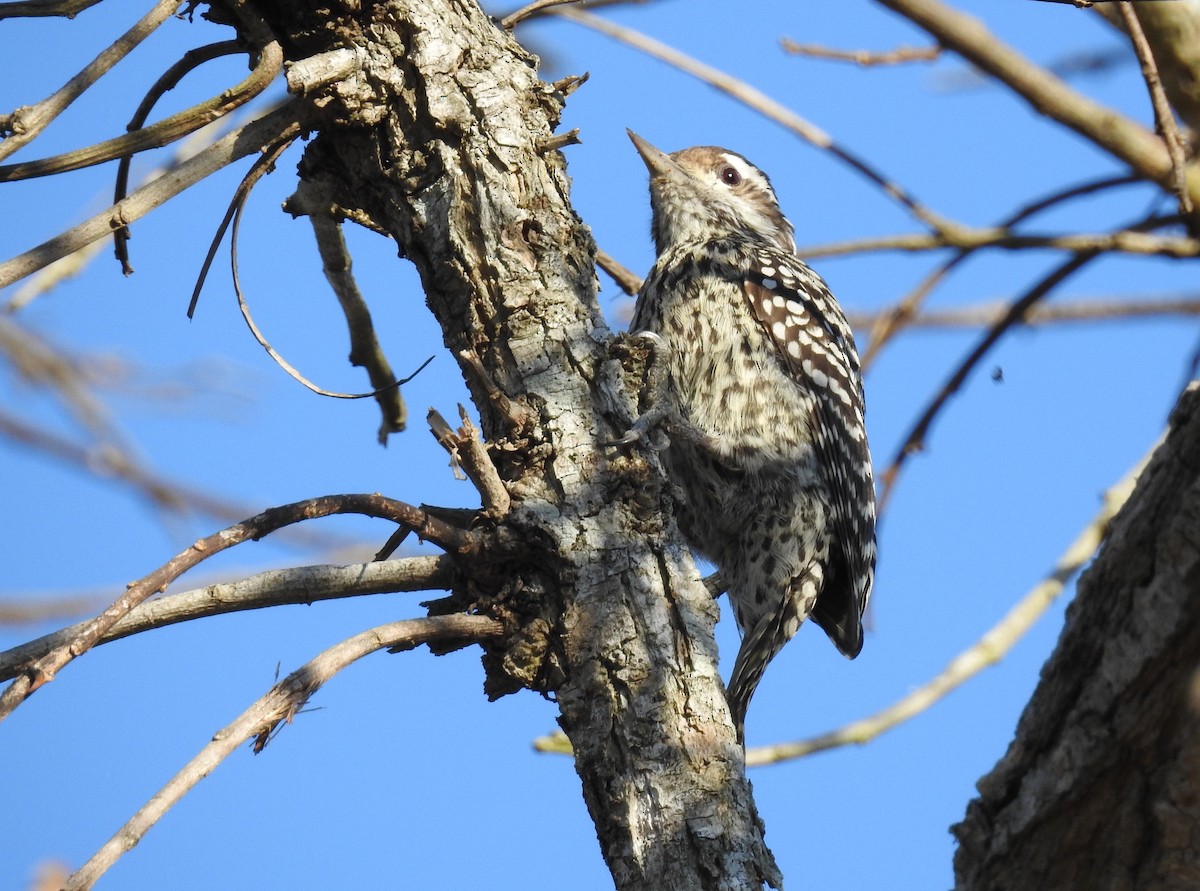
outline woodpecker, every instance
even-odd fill
[[[768,177],[741,155],[716,146],[693,147],[668,155],[628,130],[649,172],[653,238],[658,258],[639,293],[630,330],[653,343],[646,409],[621,441],[635,442],[653,429],[666,431],[663,466],[678,493],[678,525],[690,545],[718,566],[743,638],[727,688],[731,716],[742,743],[747,706],[769,662],[810,615],[846,657],[856,658],[863,644],[862,617],[872,589],[876,556],[874,480],[864,421],[864,398],[859,359],[848,321],[824,281],[796,256],[792,224],[783,216]]]

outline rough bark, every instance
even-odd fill
[[[1080,581],[1062,636],[1004,758],[979,784],[980,797],[969,805],[965,820],[952,829],[961,844],[954,863],[958,891],[1007,891],[1015,888],[1162,891],[1200,888],[1200,609],[1200,388],[1185,392],[1174,412],[1168,437],[1158,449],[1129,502],[1113,522],[1103,551]]]
[[[494,532],[500,544],[441,609],[470,609],[499,618],[509,631],[507,642],[488,652],[488,692],[495,697],[527,686],[556,697],[604,855],[619,889],[749,889],[781,881],[763,837],[723,697],[712,634],[716,610],[674,528],[659,466],[639,453],[618,456],[602,444],[617,437],[633,407],[598,306],[591,235],[570,208],[564,160],[558,150],[539,151],[556,127],[566,91],[540,82],[534,59],[469,0],[426,0],[365,4],[347,1],[323,9],[282,2],[257,4],[292,61],[345,46],[359,51],[361,70],[312,97],[326,116],[301,163],[306,213],[322,195],[329,213],[361,222],[391,237],[419,271],[428,302],[472,392],[488,447],[514,503]]]

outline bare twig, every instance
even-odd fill
[[[290,722],[319,688],[337,673],[360,658],[385,648],[392,652],[412,649],[424,643],[476,643],[499,637],[503,629],[497,621],[482,616],[448,615],[396,622],[370,629],[329,648],[279,682],[230,724],[213,735],[213,739],[161,789],[101,848],[64,884],[64,891],[80,891],[91,887],[123,853],[138,844],[153,825],[192,788],[246,740],[256,738],[255,751],[260,752],[281,722]]]
[[[641,277],[617,261],[604,251],[597,249],[595,253],[596,264],[613,279],[616,284],[629,296],[635,296],[640,290],[642,283]]]
[[[992,248],[1005,250],[1054,249],[1077,252],[1088,251],[1185,258],[1200,257],[1200,238],[1160,236],[1128,229],[1111,233],[1084,233],[1061,235],[1017,234],[1002,228],[977,228],[963,227],[955,231],[936,234],[914,233],[798,247],[797,253],[806,258],[841,256],[863,253],[892,251],[917,252],[954,248],[967,249]]]
[[[482,440],[480,431],[471,421],[465,408],[460,403],[458,407],[462,426],[457,430],[453,430],[441,414],[431,407],[426,419],[435,438],[451,456],[454,466],[461,468],[480,494],[484,510],[492,519],[499,520],[507,514],[511,506],[511,498]]]
[[[1066,585],[1096,552],[1112,520],[1131,495],[1139,476],[1153,452],[1153,448],[1122,479],[1105,493],[1102,508],[1064,552],[1050,573],[1036,585],[991,629],[976,643],[953,659],[937,677],[882,711],[833,731],[807,740],[747,749],[746,766],[760,766],[797,758],[844,745],[865,743],[928,709],[939,700],[986,668],[1001,660],[1063,591]]]
[[[11,114],[0,116],[0,135],[9,134],[0,144],[0,159],[7,157],[32,141],[64,110],[133,49],[158,28],[180,6],[180,0],[160,0],[142,19],[102,52],[61,88],[49,97],[35,105],[17,108]],[[73,15],[73,13],[57,12],[23,13],[12,8],[21,4],[6,4],[0,7],[0,19],[20,15]]]
[[[880,514],[885,510],[902,466],[910,455],[923,449],[928,430],[937,416],[953,394],[957,392],[970,374],[982,359],[1011,327],[1020,323],[1027,312],[1061,283],[1100,255],[1097,251],[1076,254],[1039,281],[1020,298],[1012,303],[1003,317],[986,332],[979,342],[962,361],[927,406],[909,432],[887,469],[880,475],[881,487],[879,502]]]
[[[862,368],[868,368],[883,348],[905,325],[916,313],[932,292],[953,270],[973,254],[976,248],[959,248],[954,256],[926,276],[918,286],[890,309],[877,318],[871,328],[867,348],[862,358]],[[1139,177],[1125,175],[1090,181],[1064,189],[1025,205],[1000,223],[998,229],[1006,231],[1035,215],[1070,200],[1108,189],[1143,182]]]
[[[20,17],[63,17],[72,19],[80,12],[102,1],[100,0],[20,0],[20,2],[0,3],[0,19]]]
[[[780,39],[780,46],[786,53],[821,59],[852,62],[862,67],[893,65],[916,61],[935,61],[940,57],[941,47],[936,45],[927,47],[910,47],[904,46],[888,51],[848,50],[839,50],[811,44],[801,44],[785,37]]]
[[[749,84],[693,58],[642,33],[586,12],[570,8],[548,9],[549,14],[569,20],[609,36],[707,83],[784,127],[816,147],[829,153],[861,174],[908,210],[913,216],[940,232],[957,229],[957,224],[942,217],[918,202],[903,188],[860,157],[836,144],[830,135]]]
[[[1135,122],[1075,91],[1050,72],[1036,65],[1007,45],[980,22],[936,0],[878,0],[881,4],[903,16],[929,33],[939,44],[955,52],[1017,93],[1039,112],[1068,127],[1127,164],[1143,176],[1169,188],[1173,186],[1174,169],[1165,146],[1156,135]],[[1194,203],[1200,202],[1200,168],[1194,167],[1187,172],[1186,191]]]
[[[269,149],[256,163],[237,189],[229,209],[214,239],[188,309],[188,315],[191,317],[210,263],[232,213],[232,227],[230,256],[234,289],[239,309],[248,328],[258,343],[287,374],[313,392],[326,397],[344,399],[378,398],[387,389],[396,389],[412,380],[434,359],[432,355],[410,375],[400,380],[393,379],[377,390],[360,393],[347,393],[325,390],[309,380],[276,351],[259,329],[252,316],[241,285],[238,258],[238,248],[241,217],[245,202],[254,183],[272,168],[273,163],[293,139],[288,137]]]
[[[206,62],[228,55],[245,51],[236,39],[211,44],[188,51],[182,58],[168,69],[152,86],[135,112],[126,129],[131,132],[141,129],[154,106],[163,95],[172,89],[189,73]],[[119,160],[114,191],[114,204],[118,203],[127,196],[128,179],[133,155],[125,155]],[[125,275],[133,273],[128,258],[128,242],[130,233],[128,227],[122,227],[114,231],[115,253]]]
[[[1178,317],[1185,320],[1200,316],[1200,295],[1190,296],[1148,298],[1096,298],[1034,306],[1020,321],[1027,326],[1150,318]],[[997,324],[1006,314],[1010,304],[1006,302],[990,302],[982,304],[939,310],[928,310],[904,318],[904,330],[917,329],[977,328]],[[847,319],[855,329],[871,329],[882,323],[890,323],[894,312],[890,308],[877,313],[847,312]]]
[[[301,604],[375,594],[449,589],[459,574],[455,559],[444,554],[347,565],[318,565],[267,571],[230,583],[218,583],[149,600],[134,608],[99,638],[96,645],[102,645],[140,633],[195,619],[282,605]],[[0,653],[0,680],[7,680],[15,676],[22,666],[40,658],[78,636],[88,624],[82,621]],[[78,615],[85,604],[91,609],[97,597],[77,597],[54,604],[61,611],[73,606],[72,615]]]
[[[523,21],[529,18],[537,16],[549,8],[578,2],[578,0],[534,0],[536,1],[504,17],[501,21],[501,26],[505,29],[510,31]]]
[[[1122,0],[1117,7],[1139,61],[1144,79],[1148,88],[1158,129],[1166,146],[1171,161],[1173,188],[1179,202],[1180,210],[1185,216],[1191,214],[1194,205],[1187,189],[1185,146],[1160,78],[1152,51],[1132,3]]]
[[[479,537],[434,518],[414,506],[378,495],[339,495],[312,499],[270,509],[251,518],[200,540],[155,571],[132,584],[104,613],[88,622],[78,635],[25,668],[0,697],[0,721],[38,688],[53,679],[58,671],[75,658],[88,650],[124,616],[153,594],[161,591],[184,572],[219,552],[249,540],[256,540],[282,527],[314,518],[344,513],[359,514],[388,519],[414,530],[423,539],[432,541],[448,551],[461,556],[471,553],[478,547]]]
[[[208,148],[167,173],[137,190],[134,194],[82,223],[28,251],[0,264],[0,288],[5,287],[94,241],[108,236],[115,229],[141,217],[209,175],[291,133],[299,134],[305,107],[299,100],[292,100],[275,110],[231,132]]]
[[[340,222],[327,196],[318,194],[320,188],[308,181],[302,181],[296,191],[285,203],[285,210],[293,215],[302,214],[308,217],[312,225],[326,278],[334,292],[345,316],[350,339],[349,359],[352,365],[366,368],[382,417],[377,440],[385,446],[390,433],[404,431],[407,419],[406,407],[391,366],[377,338],[370,311],[352,272],[352,261]]]

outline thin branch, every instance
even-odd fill
[[[597,249],[595,253],[595,262],[601,269],[609,275],[623,292],[630,296],[635,296],[640,290],[642,283],[641,277],[620,263],[604,251]]]
[[[916,313],[936,287],[957,267],[972,255],[976,248],[960,248],[955,255],[925,277],[915,289],[895,304],[893,308],[879,316],[871,327],[867,348],[861,360],[863,370],[870,366],[886,344],[895,336]],[[1006,231],[1037,214],[1070,200],[1112,188],[1143,182],[1140,177],[1128,175],[1088,181],[1056,192],[1023,206],[1000,223],[999,228]]]
[[[1154,56],[1132,3],[1125,1],[1116,4],[1140,64],[1143,76],[1148,88],[1158,129],[1166,146],[1172,166],[1173,190],[1177,197],[1181,212],[1184,216],[1191,214],[1194,205],[1187,189],[1185,146],[1169,102],[1164,90]]]
[[[936,61],[941,53],[941,47],[936,45],[927,47],[912,47],[904,46],[888,51],[848,50],[838,50],[812,44],[800,44],[784,36],[779,42],[782,49],[789,54],[836,61],[847,61],[865,67],[901,64],[916,61]]]
[[[534,0],[536,1],[508,15],[501,19],[501,26],[506,30],[511,31],[519,24],[529,18],[537,16],[552,7],[576,3],[580,0]]]
[[[1178,317],[1185,320],[1200,317],[1200,296],[1149,298],[1095,298],[1034,306],[1021,321],[1027,326],[1085,322]],[[903,330],[920,329],[975,328],[995,325],[1006,315],[1010,303],[1006,301],[939,310],[926,311],[904,318]],[[847,318],[853,328],[863,330],[891,321],[894,310],[889,308],[877,313],[847,313]]]
[[[939,234],[913,233],[799,247],[796,253],[807,258],[844,256],[852,254],[893,251],[918,252],[957,248],[964,249],[993,248],[1006,250],[1053,249],[1077,252],[1085,251],[1164,256],[1178,259],[1200,257],[1200,238],[1160,236],[1132,230],[1125,230],[1109,233],[1082,233],[1062,235],[1037,235],[1013,233],[1002,228],[977,228],[963,227],[953,232],[945,231]]]
[[[1101,254],[1091,251],[1076,254],[1039,281],[1019,299],[1012,303],[1002,319],[990,328],[943,385],[908,433],[889,466],[880,477],[881,489],[879,500],[880,514],[884,511],[889,501],[901,468],[911,454],[923,449],[929,428],[951,396],[955,394],[981,360],[1011,327],[1020,323],[1027,312],[1061,283]]]
[[[412,649],[426,643],[477,643],[502,636],[502,625],[484,616],[448,615],[400,621],[370,629],[329,648],[282,680],[226,727],[214,734],[212,740],[135,814],[64,885],[63,891],[79,891],[90,888],[122,855],[140,842],[151,827],[177,802],[246,740],[255,739],[255,752],[261,751],[281,723],[291,721],[319,688],[337,673],[360,658],[383,649],[395,652]]]
[[[7,157],[34,140],[56,117],[172,15],[180,5],[180,0],[160,0],[148,13],[51,96],[33,106],[23,106],[6,115],[0,116],[0,135],[9,134],[0,144],[0,159]],[[21,4],[5,4],[0,10],[0,19],[20,15],[59,15],[74,14],[58,12],[23,13],[12,8]]]
[[[350,339],[349,361],[352,365],[365,368],[375,391],[375,398],[381,412],[381,423],[377,434],[380,444],[386,445],[389,434],[404,431],[407,421],[407,410],[393,370],[377,338],[370,311],[352,272],[352,260],[340,222],[327,196],[319,194],[320,189],[307,181],[302,181],[296,191],[285,203],[285,210],[293,215],[302,214],[309,218],[321,258],[324,274],[335,294],[345,317]]]
[[[167,92],[173,89],[187,74],[209,61],[229,55],[246,51],[236,39],[214,43],[188,51],[153,84],[137,108],[126,129],[131,132],[141,129],[157,101]],[[122,227],[114,231],[115,253],[125,275],[129,275],[133,272],[128,256],[128,242],[130,235],[128,227]],[[118,203],[127,196],[128,179],[133,157],[125,154],[119,161],[116,178],[113,202]]]
[[[1173,185],[1173,169],[1169,155],[1161,140],[1141,125],[1075,91],[1050,72],[1036,65],[1007,45],[977,20],[935,0],[876,0],[928,32],[941,45],[953,51],[1024,98],[1034,109],[1073,130],[1130,166],[1143,176],[1169,188]],[[1193,166],[1187,173],[1186,191],[1194,203],[1200,203],[1200,167]]]
[[[362,393],[347,393],[325,390],[308,379],[275,350],[259,329],[252,316],[241,285],[238,258],[240,224],[246,200],[253,185],[263,174],[270,171],[278,157],[291,143],[292,136],[268,149],[242,181],[231,203],[232,224],[230,258],[233,283],[237,302],[244,321],[258,343],[287,374],[311,391],[321,396],[350,400],[377,397],[387,389],[397,389],[419,375],[435,356],[430,356],[410,376],[397,380],[393,379],[379,389]],[[210,261],[230,216],[228,211],[215,238],[188,309],[188,316],[192,315]]]
[[[231,89],[152,125],[121,136],[63,154],[33,161],[0,166],[0,182],[47,176],[92,166],[122,157],[166,145],[216,120],[248,102],[266,89],[283,68],[283,53],[278,41],[271,41],[261,49],[258,63],[248,77]]]
[[[267,571],[230,583],[218,583],[149,600],[132,609],[97,640],[98,646],[144,632],[191,620],[283,605],[310,604],[322,601],[377,594],[449,589],[459,573],[455,559],[446,555],[435,555],[347,565],[318,565]],[[84,631],[87,622],[79,622],[0,653],[0,681],[15,677],[23,665],[42,658],[57,647],[68,643]],[[71,615],[78,615],[80,604],[95,604],[96,597],[63,600],[58,608],[75,607]]]
[[[452,553],[462,556],[473,553],[480,543],[478,536],[446,524],[414,506],[378,495],[341,495],[310,499],[271,509],[198,541],[153,572],[134,583],[102,614],[89,621],[78,635],[25,668],[0,697],[0,721],[38,688],[53,679],[64,666],[89,649],[124,616],[149,597],[160,591],[189,569],[217,553],[250,540],[257,540],[282,527],[307,520],[335,514],[350,513],[389,519],[416,532],[421,539],[432,541]]]
[[[569,20],[611,37],[709,84],[784,127],[819,149],[826,151],[861,174],[908,210],[913,216],[940,232],[958,229],[958,224],[942,217],[918,202],[904,189],[858,156],[836,144],[830,135],[749,84],[693,58],[636,30],[619,25],[601,17],[572,8],[556,8],[547,11],[552,15]]]
[[[806,740],[749,749],[746,754],[746,766],[760,766],[797,758],[844,745],[865,743],[921,713],[984,669],[1000,661],[1043,614],[1098,549],[1112,520],[1133,492],[1139,477],[1157,444],[1116,484],[1105,493],[1102,508],[1063,553],[1052,570],[1036,585],[991,629],[976,643],[953,659],[937,677],[882,711],[826,734]]]
[[[442,415],[431,407],[427,415],[427,421],[435,438],[450,454],[453,466],[462,470],[471,481],[480,495],[485,513],[494,520],[499,520],[508,514],[511,507],[511,498],[485,445],[480,431],[471,421],[466,409],[460,403],[458,407],[462,426],[457,430],[452,429]]]
[[[0,264],[0,288],[5,287],[94,241],[109,236],[114,229],[134,221],[211,174],[291,133],[299,134],[306,107],[298,100],[291,100],[273,111],[231,132],[208,148],[136,191],[128,198],[34,248]]]
[[[80,12],[102,1],[100,0],[20,0],[20,2],[0,3],[0,19],[20,17],[63,17],[72,19]]]

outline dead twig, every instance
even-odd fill
[[[1117,7],[1140,64],[1143,76],[1149,91],[1158,130],[1165,144],[1171,162],[1173,190],[1178,200],[1181,214],[1187,216],[1192,213],[1194,205],[1187,187],[1187,179],[1185,145],[1161,81],[1153,53],[1132,3],[1122,0]]]
[[[31,249],[0,264],[0,289],[97,240],[106,237],[116,228],[138,219],[211,174],[246,156],[291,134],[299,135],[306,107],[298,100],[291,100],[273,111],[231,132],[209,147],[162,176],[140,188],[130,196],[78,225]]]
[[[0,116],[0,135],[8,134],[0,144],[0,159],[5,158],[31,142],[63,111],[173,14],[181,0],[161,0],[131,28],[108,47],[56,92],[38,104],[18,108],[8,115]],[[24,12],[14,8],[23,4],[4,4],[0,8],[0,19],[25,15],[73,15],[75,12]],[[24,4],[27,9],[33,8],[35,4]]]
[[[303,521],[334,514],[349,513],[389,519],[416,532],[420,538],[434,542],[450,553],[461,556],[472,553],[480,544],[477,536],[436,519],[417,507],[379,495],[338,495],[311,499],[271,509],[196,542],[158,569],[129,586],[125,593],[100,615],[89,621],[80,633],[22,670],[0,697],[0,721],[37,689],[54,678],[59,670],[90,648],[123,617],[153,594],[161,591],[184,572],[217,553],[249,540],[256,540],[278,529]]]
[[[123,854],[140,842],[147,832],[172,806],[246,740],[255,739],[254,751],[259,753],[283,722],[290,722],[320,687],[340,671],[360,658],[383,649],[395,652],[412,649],[425,643],[460,644],[477,643],[502,636],[502,625],[484,616],[448,615],[395,622],[369,629],[326,650],[276,684],[229,725],[214,734],[212,740],[135,814],[63,885],[63,891],[80,891],[91,887]]]
[[[434,409],[428,410],[427,421],[435,438],[451,456],[453,466],[461,468],[480,494],[484,511],[492,520],[499,520],[508,514],[511,506],[511,498],[485,445],[480,431],[472,422],[464,406],[460,404],[458,408],[462,426],[456,430],[452,429],[442,415]]]
[[[852,62],[863,67],[894,65],[917,61],[935,61],[940,57],[941,47],[936,45],[927,47],[911,47],[903,46],[889,51],[843,50],[834,49],[812,44],[801,44],[786,37],[780,39],[780,46],[786,53],[821,59]]]
[[[317,565],[265,571],[234,582],[214,584],[152,599],[132,609],[97,640],[97,646],[162,627],[212,616],[292,604],[302,604],[367,595],[449,589],[460,573],[455,559],[444,554],[347,565]],[[79,622],[0,653],[0,681],[15,677],[20,668],[80,635],[88,623]],[[51,604],[59,614],[69,609],[72,616],[84,610],[92,611],[97,596],[57,600]],[[9,610],[13,605],[7,601],[2,609]],[[30,601],[30,611],[40,604]]]

